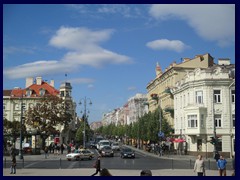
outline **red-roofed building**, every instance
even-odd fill
[[[36,77],[35,81],[33,77],[29,78],[26,78],[26,87],[23,89],[16,87],[10,90],[3,90],[3,118],[12,121],[21,121],[21,102],[22,104],[23,112],[30,107],[35,105],[44,95],[51,95],[58,96],[64,99],[64,101],[68,104],[69,110],[73,117],[73,120],[70,126],[70,130],[61,133],[64,127],[59,125],[57,128],[61,134],[60,135],[60,143],[67,143],[68,139],[69,141],[73,137],[69,137],[71,129],[75,130],[76,108],[76,103],[72,100],[71,93],[72,88],[70,83],[66,82],[62,83],[59,90],[54,87],[54,81],[52,80],[48,83],[42,80],[42,77]],[[46,145],[48,145],[54,141],[54,137],[49,137],[46,141]],[[34,131],[34,130],[27,127],[27,131]],[[24,118],[24,113],[23,116]]]

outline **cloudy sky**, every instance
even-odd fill
[[[128,99],[138,93],[146,93],[146,86],[155,76],[155,66],[158,61],[163,71],[173,62],[180,63],[182,58],[192,58],[196,55],[210,53],[215,59],[216,64],[218,58],[231,58],[231,63],[235,63],[235,5],[227,4],[185,4],[169,5],[165,4],[149,5],[139,4],[135,5],[127,4],[102,4],[98,5],[90,4],[81,4],[23,5],[12,5],[3,5],[3,89],[12,89],[16,87],[25,88],[25,78],[41,76],[45,81],[55,80],[55,86],[58,90],[61,83],[65,81],[71,82],[73,87],[72,92],[73,98],[78,105],[77,112],[79,116],[83,107],[77,103],[85,97],[90,98],[93,104],[86,107],[90,111],[89,122],[100,121],[103,114],[124,105]]]

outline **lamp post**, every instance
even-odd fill
[[[85,149],[85,145],[86,131],[86,126],[85,128],[86,124],[85,126],[86,121],[85,121],[87,118],[87,112],[85,111],[87,111],[86,107],[87,105],[87,101],[89,101],[89,105],[92,105],[92,103],[90,99],[85,97],[85,98],[80,100],[79,105],[83,104],[82,103],[81,101],[85,102],[84,103],[84,109],[83,118],[84,124],[83,139],[83,146]]]
[[[22,91],[21,102],[21,106],[20,121],[20,144],[19,155],[19,159],[23,159],[22,148],[22,130],[23,116],[23,93]]]

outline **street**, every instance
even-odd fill
[[[146,152],[139,150],[135,150],[136,156],[134,159],[124,159],[120,158],[120,152],[115,150],[114,157],[101,157],[101,168],[116,169],[127,169],[131,170],[138,169],[144,169],[146,168],[154,170],[155,169],[193,169],[194,164],[195,160],[193,156],[191,160],[191,158],[186,156],[182,156],[182,158],[172,158],[172,156],[166,156],[160,157],[151,153]],[[66,153],[58,156],[53,154],[49,154],[48,158],[45,160],[44,154],[38,155],[33,156],[29,155],[24,156],[24,160],[20,160],[17,156],[17,168],[34,169],[64,169],[87,168],[93,168],[93,164],[95,161],[98,154],[97,150],[91,149],[95,154],[95,158],[91,160],[69,161],[66,160]],[[216,165],[215,161],[205,160],[206,169],[216,170]],[[4,159],[3,160],[4,168],[10,168],[11,163],[9,157]],[[228,169],[232,168],[231,167],[231,163],[229,161],[228,165]]]

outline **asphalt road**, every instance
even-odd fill
[[[195,159],[182,159],[162,158],[142,152],[136,150],[136,157],[133,159],[124,159],[120,158],[120,153],[115,151],[114,157],[101,157],[101,168],[116,169],[127,169],[131,170],[138,169],[144,169],[146,168],[154,170],[155,169],[193,169],[193,164],[194,166]],[[24,161],[17,159],[17,164],[18,168],[41,169],[64,169],[87,168],[93,168],[93,163],[95,162],[97,155],[97,151],[93,150],[96,154],[94,159],[90,160],[72,161],[67,161],[65,157],[66,153],[62,155],[58,156],[51,154],[49,156],[46,160],[43,155],[39,155],[34,158],[26,157]],[[206,165],[207,169],[216,170],[216,163],[213,161],[206,161]],[[9,168],[11,164],[10,159],[4,160],[4,167]]]

